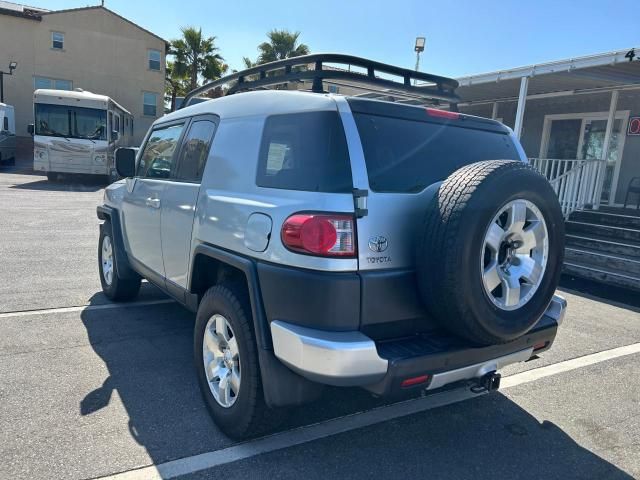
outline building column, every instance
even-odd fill
[[[519,95],[516,114],[514,129],[515,134],[518,139],[521,137],[525,107],[528,89],[529,77],[526,76],[521,78],[520,90]]]
[[[496,120],[498,117],[498,102],[494,102],[493,104],[492,113],[491,119]]]
[[[609,147],[614,125],[617,106],[619,95],[619,91],[615,90],[612,91],[610,105],[605,133],[604,142],[602,153],[602,161],[599,166],[594,202],[594,208],[597,209],[599,208],[605,177],[607,160],[609,153]],[[609,198],[609,203],[611,203],[613,199]]]

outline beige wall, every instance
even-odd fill
[[[4,75],[5,102],[14,105],[16,112],[16,134],[23,136],[27,135],[27,125],[33,122],[32,96],[34,88],[34,77],[38,76],[73,81],[73,87],[110,96],[134,115],[135,139],[138,144],[156,117],[143,116],[143,91],[157,93],[157,115],[163,115],[165,45],[163,41],[104,9],[90,9],[44,14],[41,22],[0,14],[0,68],[6,70],[10,61],[18,61],[18,67],[12,76]],[[161,54],[161,71],[148,70],[148,49],[160,50]],[[53,31],[64,33],[64,50],[51,49],[51,35]]]

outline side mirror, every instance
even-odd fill
[[[127,178],[132,178],[135,174],[135,169],[136,153],[137,149],[125,147],[120,147],[115,152],[115,161],[117,173],[122,177]]]
[[[114,142],[118,140],[119,138],[119,132],[116,130],[112,130],[111,135],[111,141]]]
[[[28,124],[28,132],[32,137],[35,133],[35,125],[33,124]]]

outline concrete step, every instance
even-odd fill
[[[640,229],[632,229],[628,228],[594,224],[595,223],[589,223],[573,221],[566,221],[566,233],[589,237],[596,236],[604,238],[608,238],[615,241],[619,241],[632,244],[640,244]]]
[[[596,211],[616,214],[631,216],[640,217],[640,209],[636,209],[634,203],[633,206],[625,209],[620,207],[602,206]]]
[[[581,211],[577,211],[571,214],[570,219],[571,221],[609,226],[622,227],[624,228],[640,230],[640,216],[635,216],[624,214],[590,210],[583,210]]]
[[[585,235],[567,234],[565,240],[565,247],[594,251],[606,254],[610,254],[629,257],[630,258],[640,259],[640,246],[628,243],[615,241],[609,238],[590,235]]]
[[[564,273],[610,285],[613,285],[640,291],[640,276],[637,277],[610,270],[603,268],[598,268],[574,264],[566,261],[563,268]]]
[[[618,255],[614,255],[586,249],[581,249],[570,247],[566,247],[565,252],[565,262],[572,264],[617,272],[627,275],[640,278],[640,258],[634,258]]]

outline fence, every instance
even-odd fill
[[[531,165],[547,178],[557,195],[566,219],[572,212],[590,206],[595,209],[599,208],[606,163],[602,160],[580,160],[529,158]]]

